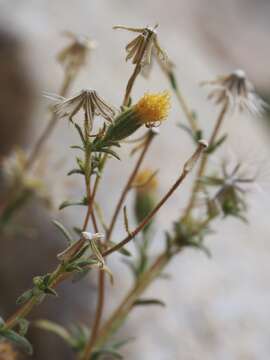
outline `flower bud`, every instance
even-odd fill
[[[143,221],[146,216],[152,211],[156,204],[156,192],[158,184],[155,173],[147,169],[138,174],[135,180],[134,186],[136,190],[135,199],[135,204],[134,208],[135,212],[135,216],[138,224]],[[145,233],[150,228],[151,222],[143,230]]]
[[[119,141],[124,139],[131,135],[138,129],[143,125],[145,125],[148,127],[154,127],[160,125],[161,122],[167,118],[170,105],[170,97],[169,93],[165,91],[164,93],[150,94],[146,93],[138,102],[130,108],[126,110],[116,117],[113,124],[109,126],[104,139],[106,141]]]

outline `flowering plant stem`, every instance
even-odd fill
[[[86,345],[82,358],[83,360],[87,360],[91,354],[93,346],[97,336],[102,316],[103,309],[105,300],[105,277],[104,272],[100,269],[98,280],[98,292],[97,307],[94,320],[93,328],[88,342]],[[128,181],[120,197],[119,201],[117,205],[107,232],[107,236],[106,240],[109,241],[111,237],[115,224],[123,203],[125,198],[136,175],[147,151],[151,142],[153,137],[153,133],[149,133],[149,134],[142,152]],[[146,41],[143,49],[142,49],[140,57],[128,82],[122,106],[128,106],[129,101],[131,92],[136,79],[139,74],[141,70],[141,64],[147,45]],[[106,164],[107,157],[106,153],[103,158],[103,166]],[[92,210],[93,224],[95,228],[94,214]],[[93,206],[95,191],[91,203],[91,207]],[[88,204],[88,214],[89,216],[90,208]],[[95,185],[99,185],[97,181],[96,181]],[[93,187],[96,189],[97,187]]]
[[[174,184],[162,198],[150,214],[138,225],[136,229],[131,232],[128,236],[116,245],[103,252],[101,256],[105,257],[111,254],[120,249],[130,241],[149,223],[159,210],[184,180],[191,170],[201,153],[205,147],[205,145],[199,144],[197,148],[193,154],[184,165],[182,172]],[[12,315],[6,322],[6,328],[10,329],[16,326],[18,322],[19,318],[28,316],[31,311],[36,304],[36,298],[31,298]],[[51,284],[51,288],[54,288],[60,283],[72,275],[72,273],[67,273],[65,272],[62,264],[60,264],[52,274],[53,280]]]
[[[140,277],[136,283],[116,309],[108,320],[103,326],[100,331],[96,343],[93,345],[96,347],[100,347],[107,341],[111,334],[115,332],[122,324],[126,317],[129,313],[135,303],[150,284],[157,278],[168,263],[174,255],[166,251],[164,253],[160,254],[149,269]]]
[[[194,135],[196,134],[198,130],[198,126],[193,114],[188,105],[183,95],[178,86],[175,89],[174,87],[174,91],[178,100],[187,119],[191,128],[192,132]]]
[[[204,153],[201,159],[201,160],[195,180],[190,199],[184,215],[184,218],[188,218],[191,212],[194,207],[196,200],[198,191],[200,190],[200,181],[202,177],[204,174],[208,161],[209,157],[209,153]],[[209,140],[208,147],[211,148],[214,144],[216,140],[218,134],[220,130],[229,106],[228,101],[226,101],[221,110],[217,119],[216,123]]]
[[[117,219],[127,194],[128,193],[137,174],[148,150],[154,136],[153,132],[149,131],[147,135],[147,138],[144,145],[140,155],[130,176],[121,194],[117,204],[110,223],[107,233],[106,240],[110,241],[113,230]]]
[[[133,87],[134,84],[138,75],[140,74],[142,66],[141,63],[145,54],[146,49],[148,45],[148,41],[147,39],[144,43],[143,47],[141,50],[140,55],[137,61],[136,65],[132,74],[127,84],[126,90],[122,106],[128,106],[130,99],[130,97]]]
[[[190,126],[191,130],[194,136],[199,130],[198,125],[196,119],[183,94],[181,90],[178,85],[177,79],[173,70],[173,65],[170,67],[166,66],[163,61],[162,62],[158,56],[157,59],[160,67],[166,76],[170,84],[172,89],[174,92],[179,103],[188,122]]]
[[[203,150],[205,149],[206,145],[200,142],[198,146],[193,154],[184,165],[183,169],[179,177],[168,191],[162,198],[154,208],[137,227],[135,230],[131,231],[129,235],[119,243],[107,250],[101,255],[106,256],[112,253],[119,250],[124,246],[131,240],[149,223],[159,210],[164,204],[171,196],[184,180],[190,172],[198,159]]]
[[[128,180],[120,196],[119,200],[117,204],[110,224],[107,233],[106,238],[106,242],[109,242],[117,219],[124,201],[128,192],[129,191],[136,176],[148,150],[154,136],[153,132],[149,131],[142,151]],[[104,272],[100,269],[98,279],[98,292],[97,307],[94,320],[91,336],[85,348],[85,350],[81,358],[83,360],[88,360],[91,353],[97,336],[102,316],[104,306],[105,298],[105,276]],[[99,230],[95,229],[95,233]]]

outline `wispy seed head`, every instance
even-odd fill
[[[210,81],[203,82],[202,85],[210,85],[214,88],[209,92],[208,98],[212,100],[217,104],[223,104],[228,103],[231,110],[246,111],[254,115],[260,115],[268,105],[256,94],[253,84],[248,80],[244,70],[238,69],[227,75],[217,77],[217,79]]]

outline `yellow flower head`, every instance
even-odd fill
[[[144,169],[138,173],[135,179],[134,185],[137,189],[139,191],[143,191],[143,192],[147,191],[147,192],[156,190],[158,186],[158,181],[156,175],[157,174],[150,169]]]
[[[141,122],[147,125],[145,126],[151,127],[159,125],[159,123],[167,118],[170,106],[170,95],[168,91],[163,91],[165,92],[152,94],[148,93],[145,94],[134,107],[137,114]]]

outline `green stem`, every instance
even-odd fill
[[[200,181],[205,172],[209,157],[209,153],[205,153],[202,157],[196,177],[196,179],[193,187],[191,196],[187,207],[184,216],[186,218],[189,216],[196,203],[197,195],[200,189],[201,185]],[[220,113],[218,117],[214,128],[210,137],[208,147],[211,148],[215,141],[225,118],[228,108],[228,102],[226,102],[222,108]]]
[[[171,259],[172,255],[166,252],[161,254],[147,271],[140,277],[138,281],[123,300],[108,320],[103,326],[100,331],[98,335],[98,339],[94,345],[98,348],[105,344],[108,339],[116,330],[118,330],[129,313],[135,303],[150,284],[157,278],[168,263]]]
[[[27,160],[25,167],[25,169],[29,170],[34,164],[36,160],[41,152],[46,142],[51,135],[55,128],[57,123],[57,117],[55,113],[53,113],[50,120],[47,125],[43,132],[33,147]],[[60,90],[59,95],[65,97],[67,94],[77,73],[73,73],[72,75],[68,73],[66,73],[61,86]]]
[[[112,217],[108,230],[106,238],[106,242],[110,241],[113,230],[117,219],[125,199],[139,170],[145,156],[154,136],[153,132],[149,131],[148,136],[146,140],[141,153],[138,159],[132,172],[129,177],[127,182],[121,194]]]

